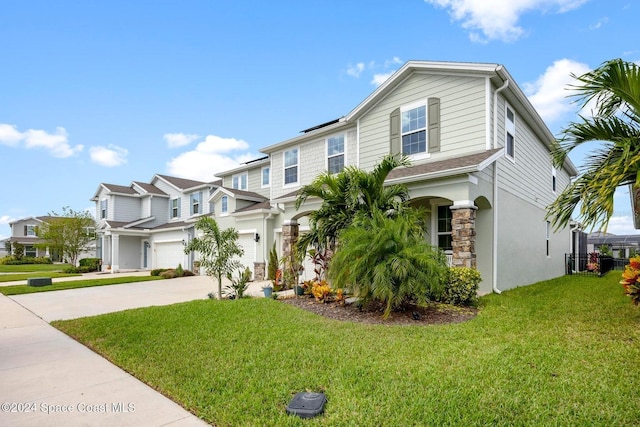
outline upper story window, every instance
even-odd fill
[[[452,250],[452,228],[451,224],[452,218],[452,214],[450,206],[438,206],[437,210],[438,214],[437,219],[437,231],[438,247],[444,251],[448,251]]]
[[[340,172],[344,169],[345,162],[345,158],[344,135],[341,135],[327,138],[326,142],[327,152],[327,168],[328,172],[332,174]]]
[[[552,168],[552,190],[555,194],[557,190],[557,175],[556,170],[553,166]]]
[[[298,183],[298,172],[299,156],[299,152],[298,148],[294,148],[294,149],[284,152],[284,183],[285,185]]]
[[[180,216],[180,201],[177,197],[176,199],[172,199],[170,202],[170,219],[173,218],[179,218]]]
[[[190,200],[191,210],[191,215],[196,215],[201,213],[202,194],[203,193],[200,192],[191,194]]]
[[[248,177],[247,173],[242,173],[244,174],[234,175],[232,178],[232,188],[235,189],[243,190],[247,190],[248,186]]]
[[[107,217],[108,200],[105,199],[100,201],[100,219],[106,219]]]
[[[36,226],[34,225],[26,225],[24,229],[24,235],[26,236],[35,237],[36,235]]]
[[[506,130],[505,142],[506,152],[507,156],[512,159],[515,159],[515,116],[513,111],[508,105],[506,108],[506,122],[505,126]]]
[[[222,196],[221,201],[221,214],[227,214],[228,212],[228,196],[224,195],[226,196]]]
[[[547,221],[546,224],[546,256],[549,257],[550,255],[550,233],[551,225],[549,221]]]
[[[414,108],[401,111],[401,126],[402,148],[402,153],[406,155],[410,155],[427,152],[427,124],[426,105],[421,105]]]
[[[271,167],[267,166],[262,168],[261,173],[261,184],[262,188],[269,187],[270,185],[270,168]]]

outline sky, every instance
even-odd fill
[[[640,37],[637,32],[640,4],[633,0],[284,0],[78,1],[0,0],[1,20],[0,33],[0,239],[10,236],[9,222],[22,218],[61,212],[65,206],[75,210],[94,209],[91,199],[101,183],[128,185],[133,181],[149,182],[156,173],[212,182],[216,173],[262,156],[258,149],[299,135],[299,131],[346,115],[407,60],[422,60],[499,63],[506,67],[555,135],[578,117],[578,107],[567,94],[573,78],[615,58],[636,62],[640,60]],[[635,234],[627,189],[618,190],[608,233]],[[569,156],[580,168],[586,149]]]

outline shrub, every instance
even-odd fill
[[[229,297],[233,299],[237,298],[239,299],[244,297],[244,293],[247,289],[251,279],[252,273],[248,266],[244,270],[240,269],[238,271],[238,278],[232,278],[230,273],[226,277],[232,282],[231,285],[226,286],[224,294]]]
[[[327,281],[323,280],[318,282],[314,282],[311,289],[311,292],[317,301],[322,302],[327,302],[328,298],[332,295],[332,290],[330,286]]]
[[[465,267],[453,267],[449,269],[441,300],[446,303],[457,305],[471,305],[477,303],[477,294],[481,277],[480,273],[476,269]]]
[[[164,272],[170,269],[162,268],[158,268],[160,269],[155,269],[151,270],[150,275],[153,276],[159,276]]]
[[[89,271],[98,271],[100,268],[101,263],[101,259],[99,258],[84,258],[79,260],[79,267],[85,267],[89,268]]]
[[[75,267],[71,266],[64,269],[63,272],[69,274],[87,273],[95,271],[92,267],[87,266]]]
[[[175,271],[177,277],[183,277],[184,275],[184,270],[181,264],[179,264]]]
[[[170,279],[175,278],[177,277],[176,270],[174,269],[167,269],[165,270],[158,275],[166,279]]]
[[[268,269],[267,274],[267,280],[275,280],[278,268],[279,263],[275,241],[269,253]]]
[[[48,257],[25,257],[17,258],[13,256],[8,256],[0,260],[1,264],[8,265],[16,265],[39,264],[53,264],[52,260]]]
[[[640,278],[640,255],[630,259],[630,263],[625,267],[620,284],[622,284],[624,289],[624,293],[630,297],[634,305],[640,305],[640,284],[638,281]]]

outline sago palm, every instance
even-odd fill
[[[599,226],[606,227],[613,213],[614,193],[618,187],[628,184],[640,185],[640,67],[636,64],[616,59],[604,63],[599,68],[576,78],[579,84],[573,87],[577,92],[578,102],[584,107],[593,101],[596,107],[592,117],[580,117],[581,121],[569,125],[563,132],[562,138],[556,142],[552,154],[555,166],[560,168],[571,151],[585,143],[595,141],[602,141],[602,148],[596,150],[587,157],[582,172],[559,196],[549,207],[548,217],[556,228],[565,227],[578,207],[578,218],[587,228]]]

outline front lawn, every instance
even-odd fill
[[[8,296],[44,292],[81,288],[140,282],[155,280],[163,280],[163,277],[153,276],[123,276],[121,277],[113,277],[101,279],[96,279],[78,280],[54,283],[50,286],[37,287],[25,285],[0,286],[0,293]]]
[[[47,271],[60,272],[69,267],[69,264],[31,264],[9,265],[0,264],[0,273],[32,272],[38,272]]]
[[[72,273],[45,272],[35,272],[33,273],[20,273],[4,274],[0,274],[0,283],[10,282],[17,281],[25,281],[29,278],[47,277],[52,278],[60,278],[67,277],[80,276],[80,274]]]
[[[569,276],[482,298],[480,315],[467,323],[438,326],[400,326],[370,325],[330,320],[268,298],[230,301],[205,300],[160,307],[153,307],[53,323],[58,327],[210,423],[218,425],[351,425],[355,426],[446,425],[482,426],[601,425],[636,425],[640,417],[640,365],[640,312],[621,291],[619,271],[602,278]],[[325,415],[304,421],[285,414],[285,408],[294,393],[305,390],[325,392],[328,398]]]

